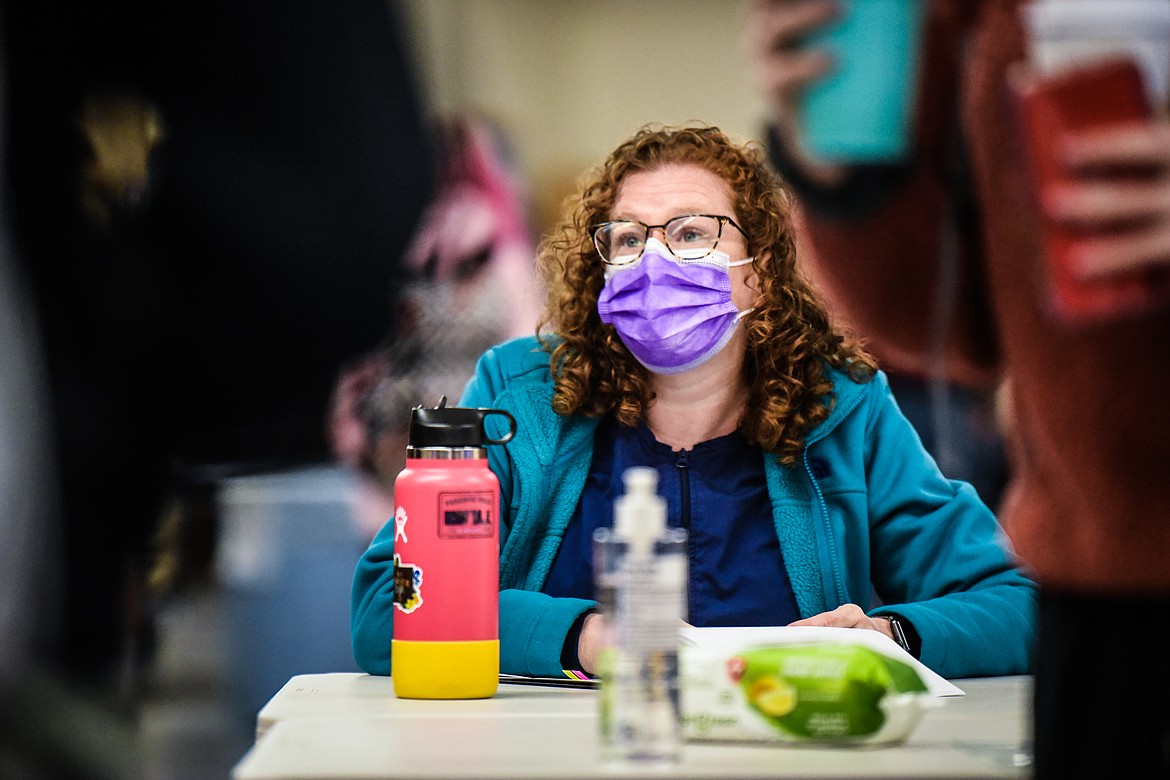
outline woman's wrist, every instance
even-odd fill
[[[822,218],[849,222],[861,220],[871,215],[888,203],[911,179],[913,168],[909,161],[900,163],[877,163],[834,166],[833,172],[807,170],[794,144],[777,125],[771,124],[765,130],[765,145],[769,161],[806,211]]]
[[[918,659],[921,651],[921,639],[911,623],[900,615],[884,614],[875,617],[880,621],[879,630],[891,638],[912,656]]]
[[[591,675],[595,675],[597,670],[597,661],[604,644],[604,620],[601,614],[597,612],[591,612],[586,614],[579,637],[577,653],[581,670]]]
[[[849,174],[849,167],[845,164],[825,162],[814,157],[808,153],[801,141],[793,116],[784,116],[775,118],[772,128],[772,144],[771,155],[774,163],[782,156],[786,163],[785,168],[791,173],[798,172],[801,179],[820,189],[831,191],[843,185]]]

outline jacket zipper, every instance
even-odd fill
[[[680,485],[680,526],[688,531],[687,546],[688,572],[697,571],[695,557],[695,549],[690,539],[691,517],[689,475],[689,450],[679,450],[676,465],[679,473]],[[687,615],[686,620],[691,623],[694,601],[694,596],[692,592],[693,576],[687,576]]]
[[[816,493],[817,501],[821,522],[825,530],[826,550],[830,560],[830,568],[832,572],[834,585],[837,591],[836,598],[837,603],[844,603],[845,586],[842,580],[842,573],[837,558],[835,546],[832,541],[831,525],[827,510],[827,503],[824,498],[823,492],[813,473],[808,459],[806,443],[804,462],[805,470]],[[826,608],[830,608],[830,605],[826,604]]]
[[[825,542],[832,572],[834,585],[837,591],[837,603],[844,603],[847,589],[844,580],[844,575],[839,564],[836,553],[836,549],[832,541],[832,530],[827,508],[827,504],[820,486],[812,470],[808,452],[812,445],[827,436],[830,432],[822,430],[818,435],[806,441],[802,458],[805,470],[816,493],[818,507],[825,536]],[[847,407],[843,408],[840,419],[849,415],[861,404],[863,397],[859,394]]]
[[[691,526],[690,492],[689,485],[689,450],[679,450],[676,465],[679,472],[680,482],[680,526],[689,531]]]

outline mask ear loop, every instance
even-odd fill
[[[728,263],[728,267],[736,267],[746,265],[754,261],[754,256],[750,256],[738,261]],[[737,312],[733,321],[737,323],[745,316],[757,308],[753,306]]]

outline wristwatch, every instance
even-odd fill
[[[895,640],[900,647],[907,652],[913,654],[909,645],[903,625],[900,617],[893,615],[881,615],[880,618],[888,621],[890,624],[891,631]]]

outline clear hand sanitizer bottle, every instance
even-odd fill
[[[604,761],[667,764],[678,762],[681,748],[679,699],[678,630],[686,615],[687,535],[684,529],[666,527],[666,502],[657,495],[657,473],[651,468],[630,468],[624,474],[626,494],[616,500],[614,528],[599,528],[594,535],[595,582],[605,622],[606,642],[598,663],[601,682],[600,739]]]

